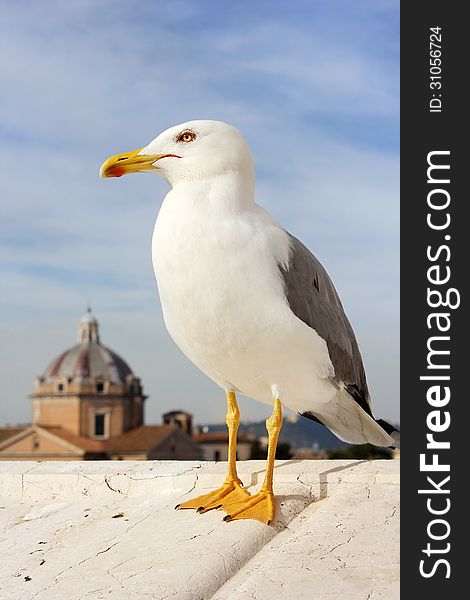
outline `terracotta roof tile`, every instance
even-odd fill
[[[5,428],[0,428],[0,443],[2,443],[9,439],[9,438],[14,436],[29,428],[30,427],[7,427]]]
[[[228,443],[228,432],[208,432],[206,433],[199,433],[193,435],[193,439],[198,443]],[[253,437],[242,433],[237,436],[237,441],[240,443],[253,443]]]
[[[144,425],[124,433],[120,436],[111,438],[101,442],[104,451],[113,452],[140,452],[149,450],[154,447],[175,431],[176,427],[171,425]]]
[[[65,441],[70,443],[86,451],[98,452],[102,452],[102,441],[75,435],[75,434],[59,426],[50,426],[40,425],[39,427],[60,438]]]
[[[176,428],[170,425],[144,425],[124,433],[122,435],[103,440],[92,439],[75,435],[59,426],[40,426],[44,429],[66,441],[88,452],[144,452],[151,449],[173,432]]]

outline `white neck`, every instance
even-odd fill
[[[254,206],[254,198],[255,180],[254,176],[248,177],[243,173],[236,171],[230,171],[205,179],[198,179],[190,181],[183,181],[174,185],[167,197],[168,201],[182,203],[189,209],[191,205],[199,211],[212,213],[243,212]]]

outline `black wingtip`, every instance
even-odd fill
[[[232,518],[231,515],[226,515],[223,519],[224,522],[229,522],[231,519]]]
[[[180,504],[178,504],[173,508],[176,510],[178,510],[180,506]]]

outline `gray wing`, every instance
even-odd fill
[[[340,382],[344,383],[346,388],[357,403],[371,416],[370,400],[365,373],[359,348],[351,325],[345,313],[335,288],[325,269],[312,253],[296,238],[288,233],[291,245],[291,257],[288,269],[279,267],[285,283],[286,296],[290,307],[296,316],[313,329],[326,341],[329,353],[335,372],[335,378]]]

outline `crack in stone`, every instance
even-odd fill
[[[110,577],[120,585],[121,589],[125,589],[123,582],[117,576],[112,573],[111,574],[112,569],[110,569],[106,570],[106,572]],[[123,563],[128,561],[126,561],[122,561],[124,562],[119,564],[125,564]],[[104,587],[103,589],[105,589]]]
[[[79,474],[78,475],[77,486],[80,482],[80,478],[83,478],[88,480],[92,482],[97,485],[101,486],[103,483],[103,481],[93,479],[93,478],[83,473]]]
[[[172,593],[168,595],[161,597],[161,600],[168,600],[166,599],[171,598],[180,594],[180,592],[178,591],[173,593]]]
[[[183,475],[194,472],[202,468],[202,464],[199,464],[179,473],[158,474],[151,477],[133,477],[125,473],[113,473],[112,475],[104,477],[104,482],[109,489],[114,492],[118,493],[122,495],[126,495],[129,490],[127,490],[126,494],[119,489],[112,487],[110,481],[113,477],[117,476],[121,476],[131,481],[143,481],[156,479],[161,478],[171,477]],[[198,480],[198,475],[196,472],[195,476],[195,480],[193,486],[184,495],[191,493],[195,488],[197,484]],[[91,481],[97,482],[91,479]]]
[[[126,533],[130,532],[132,529],[144,521],[152,515],[152,513],[150,513],[135,523],[131,525],[126,529]]]
[[[24,497],[24,476],[31,472],[32,471],[44,461],[42,461],[35,464],[29,469],[23,473],[21,475],[21,499],[25,498]]]
[[[189,538],[188,539],[189,541],[197,538],[202,537],[207,538],[207,536],[208,536],[216,530],[216,528],[214,528],[209,531],[201,534],[196,534]]]
[[[328,551],[328,554],[332,554],[334,551],[335,550],[340,547],[346,545],[350,543],[354,536],[355,535],[353,535],[349,537],[348,540],[339,544],[338,544],[332,548]],[[321,560],[324,558],[326,557],[322,557]]]
[[[385,522],[388,523],[390,519],[392,519],[395,515],[397,512],[398,508],[395,506],[392,511],[391,514],[386,517]]]
[[[137,557],[138,556],[134,556],[132,557],[127,559],[115,565],[108,570],[110,571],[116,569],[124,564],[136,559]],[[116,575],[115,577],[117,577]]]
[[[133,481],[143,481],[177,476],[183,475],[194,472],[194,471],[202,468],[202,464],[197,464],[199,465],[194,466],[187,470],[176,473],[166,473],[168,474],[163,473],[157,474],[151,477],[133,477],[132,475],[122,474],[129,479]]]
[[[118,541],[113,544],[112,544],[107,548],[103,550],[99,551],[93,555],[86,558],[82,560],[77,563],[77,566],[81,565],[86,562],[92,559],[97,557],[99,555],[107,552],[112,548],[120,543],[120,541]],[[55,577],[57,577],[62,573],[60,573]],[[71,567],[68,568],[72,568],[72,565]]]
[[[196,487],[198,480],[198,475],[196,472],[194,482],[192,486],[188,491],[181,495],[185,496],[191,493]]]
[[[35,594],[32,598],[32,600],[38,596],[40,594],[49,590],[57,584],[59,580],[59,577],[65,572],[71,570],[74,566],[75,565],[70,565],[70,566],[56,574],[54,577],[54,582],[53,582],[49,585],[35,593]]]
[[[116,492],[122,495],[123,494],[121,490],[113,488],[110,484],[108,480],[107,476],[105,476],[104,481],[106,485],[111,491]]]
[[[104,550],[97,552],[95,556],[97,556],[99,555],[107,552],[112,548],[120,543],[119,541],[117,542],[116,542]]]
[[[127,581],[127,580],[142,574],[149,570],[154,569],[156,565],[151,565],[143,569],[137,571],[123,578],[123,581]]]
[[[305,507],[312,503],[313,502],[317,499],[314,492],[312,488],[312,483],[307,483],[301,479],[302,475],[302,473],[301,473],[297,475],[296,480],[298,482],[302,485],[306,487],[307,489],[308,496],[310,500]],[[321,499],[321,494],[320,492],[320,498],[318,499]]]

